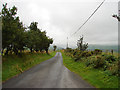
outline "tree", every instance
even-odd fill
[[[81,37],[80,38],[77,42],[78,49],[82,51],[85,51],[88,47],[88,43],[83,44],[83,36]]]
[[[28,31],[27,38],[27,47],[30,48],[30,49],[32,53],[34,49],[37,53],[40,49],[40,51],[45,50],[48,55],[48,49],[51,43],[52,45],[53,41],[52,38],[48,38],[46,35],[46,32],[45,31],[41,32],[39,28],[38,30],[37,24],[39,23],[35,22],[32,22],[29,27],[30,30]]]
[[[55,51],[57,47],[55,44],[54,47],[53,45],[54,51]]]
[[[28,27],[30,30],[37,31],[39,30],[37,26],[38,24],[38,22],[31,22],[30,26]]]
[[[20,53],[22,53],[22,49],[23,51],[26,44],[25,37],[26,39],[25,29],[27,28],[24,27],[22,21],[21,23],[18,16],[16,23],[17,21],[17,30],[15,35],[15,39],[13,41],[13,51],[17,54],[18,54],[18,50],[20,50]]]
[[[51,43],[52,44],[53,43],[53,39],[52,38],[48,38],[47,36],[43,34],[42,41],[43,39],[43,45],[42,45],[44,50],[45,50],[48,55],[48,49]]]
[[[2,50],[6,49],[5,55],[7,55],[9,51],[13,50],[17,55],[18,53],[19,48],[20,50],[23,49],[24,44],[23,43],[22,41],[23,37],[22,38],[25,29],[22,24],[22,22],[20,22],[19,17],[16,17],[17,12],[17,8],[14,6],[10,9],[11,8],[7,8],[7,3],[5,4],[3,4],[2,15],[1,13],[2,21],[2,41],[3,39],[2,46]]]
[[[38,28],[37,26],[38,22],[31,22],[31,23],[29,27],[28,26],[29,30],[27,34],[27,46],[30,50],[32,52],[35,50],[37,53],[40,49],[39,50],[40,47],[42,42],[41,41],[42,37],[41,39],[41,32]]]
[[[29,48],[31,52],[33,52],[33,48],[35,44],[35,36],[34,31],[29,30],[27,33],[26,42],[26,46]]]
[[[47,54],[48,53],[48,49],[50,45],[51,44],[53,43],[53,39],[48,37],[47,35],[46,37],[46,33],[45,31],[41,32],[41,30],[37,27],[38,23],[39,22],[31,22],[30,26],[27,28],[29,29],[27,32],[25,27],[24,27],[22,22],[20,22],[20,20],[18,16],[16,16],[17,12],[17,8],[14,6],[11,8],[7,8],[7,4],[3,4],[2,13],[0,15],[0,19],[2,16],[2,39],[3,41],[2,46],[2,50],[6,49],[5,55],[7,55],[9,51],[13,52],[17,55],[18,55],[20,50],[20,54],[25,47],[29,48],[31,52],[36,51],[37,53],[40,49],[40,51],[45,50]]]

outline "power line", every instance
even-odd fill
[[[95,13],[102,5],[105,1],[105,0],[95,9],[95,10],[88,18],[77,30],[77,31],[72,34],[73,35],[77,33],[88,21]]]

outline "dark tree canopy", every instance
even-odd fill
[[[54,51],[55,51],[57,47],[55,44],[54,47],[53,45]]]
[[[16,16],[17,12],[17,8],[14,6],[11,8],[7,8],[7,4],[3,4],[2,12],[0,17],[2,17],[2,50],[6,50],[5,54],[7,55],[9,51],[10,52],[14,52],[15,54],[19,54],[19,50],[21,53],[25,48],[29,48],[31,52],[36,51],[36,52],[44,50],[48,53],[48,49],[50,45],[51,44],[53,43],[53,39],[48,37],[47,35],[46,37],[46,33],[45,31],[41,32],[41,30],[37,27],[38,23],[39,22],[31,22],[30,26],[28,28],[30,30],[25,30],[28,29],[22,25],[24,24],[20,21],[19,16]]]

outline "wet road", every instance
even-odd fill
[[[9,80],[4,83],[3,84],[3,88],[93,88],[93,87],[83,80],[77,75],[67,69],[63,64],[62,60],[62,56],[60,52],[57,52],[55,56],[55,57],[52,58],[46,61],[45,61],[38,65],[24,72],[18,76],[13,78]]]

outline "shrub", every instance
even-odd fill
[[[108,61],[105,61],[105,64],[103,69],[105,70],[103,71],[107,70],[107,68],[111,66],[111,62],[110,64]]]
[[[117,75],[118,77],[119,73],[118,68],[118,63],[114,63],[116,64],[112,64],[110,68],[109,66],[109,70],[112,75]]]
[[[76,51],[73,51],[73,56],[74,56],[78,53]]]
[[[118,68],[119,64],[118,66],[119,62],[120,61],[116,61],[112,63],[109,63],[107,60],[105,65],[106,67],[106,69],[105,70],[110,72],[111,74],[109,75],[114,75],[118,76],[120,73],[118,69],[119,67]]]
[[[79,51],[81,50],[78,51],[73,53],[74,59],[76,61],[80,60],[80,59],[85,57],[86,58],[90,56],[92,56],[91,52],[87,51]]]
[[[67,52],[71,52],[73,50],[70,48],[68,48],[64,51]]]
[[[102,52],[103,51],[99,49],[95,49],[94,52],[95,55],[101,54]]]
[[[74,60],[77,61],[81,59],[82,58],[81,55],[77,55],[79,56],[74,56]]]
[[[94,51],[91,51],[92,56],[94,53]]]
[[[116,56],[110,55],[105,55],[105,60],[109,62],[109,63],[113,63],[112,62],[117,60],[118,59],[114,57]]]
[[[92,60],[91,59],[87,59],[85,62],[85,63],[87,67],[91,65],[92,64],[93,64]]]
[[[73,50],[72,55],[73,53],[73,56],[79,55],[81,52],[80,50]]]
[[[86,51],[82,52],[81,56],[83,57],[87,57],[92,56],[91,52],[89,51]]]
[[[66,55],[71,57],[71,53],[66,53]]]
[[[100,68],[104,67],[105,62],[103,58],[99,56],[95,56],[97,57],[93,59],[93,67],[96,68]]]

